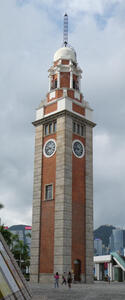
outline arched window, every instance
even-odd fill
[[[53,79],[51,82],[51,90],[54,89],[58,88],[57,87],[57,79]]]
[[[81,261],[79,259],[75,259],[77,260],[74,260],[74,280],[77,281],[81,281]]]

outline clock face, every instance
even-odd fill
[[[49,140],[45,143],[43,148],[43,152],[46,157],[50,157],[53,156],[56,150],[56,143],[54,139],[51,139]]]
[[[79,140],[74,140],[72,144],[72,148],[73,152],[76,157],[81,158],[83,157],[85,152],[83,143]]]

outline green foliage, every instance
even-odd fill
[[[29,268],[30,263],[29,250],[29,246],[25,244],[24,243],[21,239],[20,241],[18,235],[15,235],[11,233],[8,229],[5,229],[3,225],[1,226],[0,227],[0,231],[8,245],[12,253],[13,253],[14,257],[18,263],[21,269],[24,271],[27,265]]]
[[[27,260],[29,257],[29,250],[28,252],[29,248],[28,245],[24,244],[25,243],[21,240],[18,240],[13,247],[12,253],[13,251],[14,257],[17,259],[15,260],[20,260],[20,258],[23,260]]]
[[[13,236],[13,242],[11,250],[14,256],[20,267],[23,271],[25,270],[26,266],[29,266],[30,264],[29,250],[29,246],[25,244],[24,243],[23,241],[18,239],[18,236],[14,235],[16,236]]]
[[[31,233],[30,232],[26,234],[26,237],[30,237],[31,239]]]
[[[4,238],[9,247],[10,247],[11,243],[12,234],[11,233],[8,229],[5,229],[3,225],[1,226],[0,227],[0,231]]]

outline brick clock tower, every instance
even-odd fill
[[[31,257],[31,282],[46,282],[53,281],[53,274],[58,271],[60,275],[64,272],[73,272],[75,280],[80,280],[88,283],[93,281],[93,145],[92,132],[95,125],[92,120],[92,110],[82,95],[80,85],[82,70],[78,65],[75,51],[65,43],[63,47],[56,51],[54,57],[53,64],[49,70],[49,90],[46,99],[42,101],[36,112],[36,119],[33,123],[36,131],[35,138],[34,182],[33,201],[32,236]]]

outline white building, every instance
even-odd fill
[[[95,278],[98,280],[106,280],[106,278],[110,277],[110,280],[113,281],[124,281],[125,279],[125,262],[124,258],[119,255],[118,253],[114,252],[110,255],[94,256],[94,262]]]

